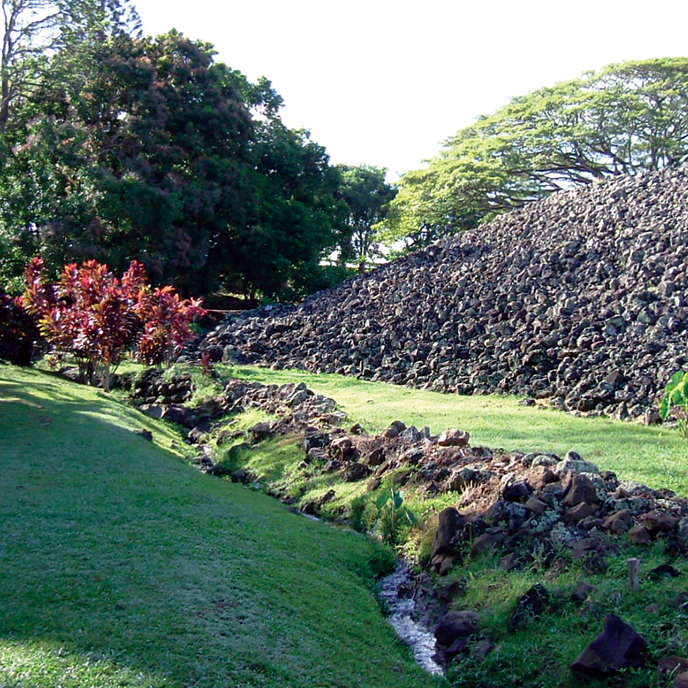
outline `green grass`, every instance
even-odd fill
[[[610,687],[647,688],[660,686],[655,666],[650,662],[647,668],[625,673],[615,680],[597,680],[572,674],[568,668],[592,640],[602,632],[605,614],[612,613],[619,616],[645,638],[655,663],[665,656],[684,655],[688,640],[688,616],[676,608],[675,597],[686,588],[681,578],[649,580],[645,574],[666,560],[659,542],[649,549],[632,547],[608,560],[608,569],[603,573],[587,573],[578,562],[569,562],[570,569],[554,579],[548,578],[545,570],[533,565],[508,573],[498,568],[500,553],[489,553],[468,561],[444,580],[445,584],[460,578],[466,582],[466,593],[455,602],[455,607],[475,610],[482,616],[478,634],[492,639],[498,647],[484,662],[476,662],[467,657],[450,670],[448,677],[457,686],[476,688],[500,688],[505,685],[526,686],[530,688],[575,688],[584,684],[590,688]],[[515,631],[509,631],[507,625],[518,598],[536,583],[544,584],[550,596],[550,608],[539,618],[533,618]],[[626,558],[631,555],[642,556],[641,577],[643,586],[639,592],[628,591]],[[586,603],[574,602],[572,594],[582,579],[595,587]],[[674,563],[684,576],[688,571],[686,563]],[[657,604],[657,610],[645,611],[650,604]]]
[[[128,686],[151,688],[328,687],[397,688],[440,685],[418,669],[381,614],[371,588],[374,573],[390,561],[387,555],[365,538],[293,515],[274,499],[199,473],[185,461],[175,432],[95,390],[69,383],[38,371],[2,366],[0,370],[0,684],[4,688],[110,688]],[[153,444],[132,432],[144,428],[154,432]]]
[[[350,424],[359,422],[370,432],[380,431],[397,419],[420,428],[426,425],[436,434],[452,426],[468,431],[471,436],[471,444],[509,450],[554,452],[562,456],[569,450],[575,450],[604,470],[615,470],[622,479],[636,480],[657,488],[666,487],[688,497],[688,441],[675,429],[647,427],[632,423],[596,418],[579,418],[554,410],[518,406],[519,398],[503,396],[468,396],[448,395],[379,383],[369,382],[331,374],[316,374],[303,371],[281,371],[245,366],[218,366],[221,370],[234,376],[266,383],[306,382],[311,389],[334,398],[348,415]]]

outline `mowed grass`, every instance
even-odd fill
[[[102,393],[31,370],[0,366],[0,684],[4,688],[138,687],[221,688],[257,687],[292,688],[412,688],[440,685],[417,667],[384,618],[371,588],[375,571],[390,563],[388,556],[366,538],[294,515],[274,499],[199,473],[183,459],[174,430],[144,417]],[[154,442],[147,441],[133,432],[143,428],[153,431]]]
[[[218,366],[221,370],[236,377],[258,381],[267,384],[282,384],[288,382],[305,382],[312,390],[334,398],[349,417],[347,424],[360,423],[370,432],[379,432],[396,419],[418,427],[429,426],[435,434],[451,427],[469,431],[472,444],[510,450],[552,452],[562,456],[569,450],[575,450],[604,470],[616,471],[621,479],[636,480],[657,488],[666,487],[688,497],[688,442],[676,429],[642,426],[638,424],[598,418],[577,418],[560,411],[519,406],[517,397],[499,396],[469,396],[447,395],[330,374],[316,374],[298,370],[281,371],[249,366]]]

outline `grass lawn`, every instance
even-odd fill
[[[441,684],[418,669],[383,617],[371,589],[374,571],[389,563],[389,557],[363,537],[291,514],[274,499],[199,473],[184,461],[172,429],[142,416],[104,394],[36,371],[0,366],[0,687],[5,688],[129,687],[228,688],[250,687],[299,688],[423,688]],[[154,432],[152,444],[133,432],[144,427]]]
[[[451,426],[470,432],[471,444],[511,450],[553,452],[563,456],[568,450],[575,450],[604,470],[616,471],[621,479],[636,480],[656,488],[667,487],[688,498],[688,442],[677,430],[642,426],[638,424],[605,419],[577,418],[559,411],[518,406],[519,398],[502,396],[469,396],[447,395],[381,383],[369,382],[332,374],[316,374],[298,370],[280,371],[249,366],[218,366],[221,370],[238,377],[266,383],[306,382],[312,390],[334,398],[348,415],[351,423],[360,422],[369,432],[380,431],[397,419],[420,428],[426,425],[436,434]]]

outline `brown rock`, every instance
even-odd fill
[[[602,528],[616,534],[622,534],[628,532],[633,524],[633,516],[630,510],[621,510],[613,513],[606,518],[603,523]]]
[[[590,554],[598,552],[603,544],[599,537],[588,537],[576,541],[571,545],[572,551],[572,555],[574,559],[584,559]]]
[[[468,610],[466,611],[450,612],[441,618],[435,629],[434,634],[438,643],[447,647],[451,646],[454,641],[459,638],[464,638],[473,634],[477,629],[480,618],[476,612]]]
[[[660,678],[664,680],[674,678],[683,673],[688,672],[688,659],[676,656],[670,656],[661,660],[658,665],[658,671]]]
[[[567,510],[566,514],[575,524],[582,520],[591,516],[596,513],[598,509],[595,505],[583,502],[582,502]]]
[[[471,556],[476,556],[490,549],[499,547],[503,543],[505,535],[499,531],[498,533],[485,533],[476,538],[471,549]]]
[[[597,504],[599,500],[595,486],[591,479],[587,475],[581,474],[574,474],[570,486],[569,490],[563,502],[568,506],[575,506],[581,503],[593,504]]]
[[[492,640],[488,639],[483,639],[478,642],[472,646],[470,653],[473,658],[477,660],[482,660],[495,649],[496,645]]]
[[[634,525],[629,531],[629,539],[632,543],[637,544],[648,544],[652,541],[652,537],[649,531],[642,525]]]
[[[431,556],[444,553],[454,554],[458,531],[463,527],[465,520],[455,507],[448,507],[441,512],[439,516],[439,523],[431,552]]]
[[[520,557],[515,553],[510,553],[501,558],[498,564],[499,568],[503,570],[508,572],[514,570],[519,567],[520,561]]]
[[[636,668],[645,666],[647,659],[647,645],[645,640],[631,627],[614,614],[608,614],[605,620],[605,627],[603,633],[599,636],[584,650],[571,667],[574,671],[593,676],[605,676],[613,674],[624,668]]]
[[[380,477],[375,477],[369,481],[367,487],[367,491],[370,492],[377,490],[380,487],[382,480]]]
[[[549,508],[549,505],[535,497],[531,497],[525,502],[525,507],[535,514],[540,515]]]
[[[655,614],[659,613],[660,609],[659,605],[655,603],[651,603],[646,606],[645,611],[646,613],[651,614]]]
[[[688,672],[683,672],[676,677],[672,685],[672,688],[688,688]]]
[[[529,475],[529,480],[537,489],[543,489],[546,485],[557,482],[559,479],[553,471],[549,467],[543,466],[539,466],[533,469],[532,469]]]
[[[668,514],[658,511],[653,511],[646,514],[643,519],[645,526],[652,536],[655,536],[660,533],[666,533],[675,531],[679,523],[679,519]]]
[[[379,466],[383,464],[385,460],[385,452],[383,448],[379,447],[372,450],[365,458],[366,463],[370,466]]]
[[[330,452],[334,459],[341,461],[353,461],[357,458],[358,452],[351,438],[347,436],[342,436],[332,441],[329,446]]]
[[[455,429],[448,429],[440,436],[437,442],[438,445],[443,447],[452,446],[458,446],[460,447],[467,446],[470,438],[469,433]]]
[[[455,566],[461,562],[461,557],[457,554],[455,555],[445,556],[438,568],[438,572],[440,576],[444,576],[448,574],[452,569]]]

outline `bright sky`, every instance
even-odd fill
[[[629,59],[688,55],[688,2],[684,0],[578,0],[574,3],[551,0],[415,0],[349,0],[342,2],[323,0],[135,0],[147,34],[158,34],[173,28],[216,45],[219,59],[251,78],[267,77],[286,102],[282,117],[289,126],[310,128],[313,139],[326,147],[334,163],[365,163],[389,168],[391,176],[421,167],[422,161],[435,155],[446,138],[481,114],[488,114],[517,95],[576,76],[586,70]]]

